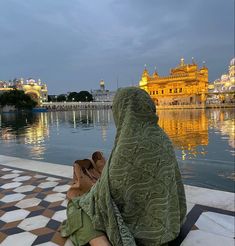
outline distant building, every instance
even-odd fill
[[[96,90],[91,90],[91,93],[93,97],[93,101],[102,102],[102,101],[105,102],[112,102],[116,92],[114,91],[110,91],[105,89],[105,84],[104,80],[101,80],[100,83],[100,89]]]
[[[25,81],[24,80],[23,78],[19,79],[15,79],[12,81],[0,81],[0,93],[1,93],[15,89],[19,90],[23,90],[25,93],[26,94],[30,95],[31,98],[38,102],[38,104],[42,104],[40,103],[45,102],[48,100],[48,93],[47,86],[44,82],[43,84],[39,78],[38,81],[37,81],[31,78],[30,78]]]
[[[235,102],[235,58],[233,58],[230,62],[228,70],[228,74],[222,74],[220,78],[215,80],[212,84],[209,85],[209,91],[210,96],[208,99],[208,101],[213,102]]]
[[[204,104],[206,97],[208,86],[208,70],[204,63],[203,68],[199,68],[193,59],[192,64],[185,64],[183,58],[182,58],[179,65],[175,68],[171,69],[170,75],[162,77],[157,74],[156,68],[155,70],[152,76],[151,76],[145,66],[141,79],[138,86],[148,92],[151,97],[157,105],[179,105],[200,104]]]

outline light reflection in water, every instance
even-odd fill
[[[228,113],[230,112],[225,111],[213,110],[215,111],[211,111],[209,117],[210,117],[210,121],[209,122],[211,127],[213,127],[219,131],[218,133],[222,134],[222,139],[227,139],[229,144],[233,149],[235,148],[235,116],[234,118],[235,113],[233,110],[232,113],[233,117]],[[234,156],[234,150],[230,153],[232,153]]]
[[[198,156],[204,156],[208,153],[205,148],[208,144],[209,139],[208,138],[208,119],[206,115],[205,110],[190,110],[184,109],[186,110],[178,110],[180,111],[172,110],[159,110],[158,114],[159,118],[159,124],[165,131],[171,139],[176,149],[181,151],[181,156],[182,160],[189,159],[193,159]]]
[[[171,139],[176,149],[181,151],[182,160],[194,158],[198,156],[204,156],[208,153],[206,147],[209,142],[209,129],[213,129],[222,136],[221,139],[225,139],[232,148],[235,148],[235,125],[234,112],[230,110],[229,111],[219,110],[158,110],[159,124],[165,131]],[[35,115],[27,115],[24,122],[18,118],[16,114],[6,114],[0,115],[1,139],[4,141],[12,140],[19,136],[22,143],[37,145],[43,144],[45,138],[49,138],[50,126],[56,125],[57,133],[58,135],[59,133],[60,124],[68,123],[72,124],[74,129],[81,128],[99,127],[104,141],[106,141],[107,135],[107,127],[113,123],[111,110],[82,110],[78,111],[74,111],[54,112],[42,113]],[[19,135],[24,135],[23,140]],[[233,149],[230,153],[234,154]]]
[[[69,164],[75,159],[88,157],[95,150],[103,150],[108,157],[111,150],[115,135],[115,129],[111,110],[82,110],[78,111],[53,112],[34,114],[25,114],[21,115],[13,114],[0,114],[0,154],[4,154],[26,158],[38,159],[56,163]],[[235,112],[231,109],[215,109],[211,110],[158,110],[159,124],[165,131],[171,139],[175,148],[177,156],[180,161],[181,170],[185,179],[189,179],[196,183],[202,182],[199,176],[203,174],[207,168],[207,175],[210,175],[216,166],[216,176],[225,179],[234,179],[235,175],[231,168],[235,153],[234,149],[235,145]]]
[[[19,144],[24,144],[30,146],[29,151],[29,155],[37,159],[42,159],[45,152],[44,140],[49,137],[49,129],[47,117],[49,117],[41,113],[36,117],[32,115],[19,118],[17,114],[5,114],[1,115],[3,122],[2,128],[0,129],[1,139],[4,144],[15,142]]]

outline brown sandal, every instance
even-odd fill
[[[73,182],[71,186],[67,192],[67,199],[70,200],[78,196],[80,196],[89,191],[91,188],[96,182],[100,177],[104,166],[105,164],[105,160],[102,153],[98,151],[97,151],[92,154],[92,159],[90,159],[76,160],[73,165]]]

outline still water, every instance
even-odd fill
[[[107,158],[111,151],[115,135],[115,127],[112,116],[112,110],[81,110],[79,111],[54,112],[31,114],[16,114],[12,113],[0,115],[0,154],[69,165],[72,165],[74,160],[89,157],[95,150],[102,150]],[[233,109],[191,110],[159,110],[159,124],[169,136],[173,142],[184,181],[183,183],[204,187],[230,191],[234,192],[234,187],[235,173],[234,169],[235,145],[235,113]]]

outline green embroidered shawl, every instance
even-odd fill
[[[161,245],[170,241],[177,237],[182,223],[186,213],[186,208],[185,195],[180,173],[171,141],[157,123],[158,119],[155,105],[147,93],[139,88],[129,87],[117,91],[113,104],[113,115],[117,130],[114,146],[110,157],[103,171],[101,178],[91,190],[86,194],[74,200],[88,215],[91,219],[94,226],[97,230],[105,231],[109,239],[113,246],[154,246]]]

